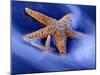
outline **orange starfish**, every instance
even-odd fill
[[[47,16],[39,12],[32,10],[28,8],[25,8],[25,12],[30,16],[35,19],[41,23],[45,26],[46,26],[45,28],[41,28],[41,29],[32,33],[25,35],[25,36],[24,38],[28,40],[35,38],[47,38],[46,44],[45,45],[47,46],[41,46],[37,44],[33,43],[32,44],[37,47],[39,48],[46,49],[50,48],[50,38],[51,36],[54,37],[55,41],[56,41],[56,45],[58,49],[60,54],[65,54],[66,52],[66,44],[67,38],[80,38],[84,35],[83,34],[70,29],[70,23],[72,19],[73,14],[72,16],[72,14],[68,14],[63,17],[59,20],[57,20],[53,18]]]

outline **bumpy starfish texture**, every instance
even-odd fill
[[[68,14],[63,17],[59,20],[57,20],[53,18],[48,16],[36,11],[32,10],[28,8],[25,8],[25,12],[30,16],[36,20],[44,25],[45,27],[40,29],[40,30],[34,32],[26,35],[25,36],[24,38],[29,40],[35,38],[47,38],[46,45],[45,43],[46,47],[46,49],[49,48],[50,48],[50,38],[51,36],[54,37],[55,41],[56,41],[56,45],[60,54],[65,54],[66,52],[66,48],[67,50],[66,46],[66,42],[68,38],[82,38],[83,36],[83,34],[79,32],[73,31],[75,30],[70,29],[70,24],[73,16],[72,14]],[[41,46],[37,45],[39,44],[34,44],[33,42],[33,45],[39,48],[40,48],[44,49],[45,47]]]

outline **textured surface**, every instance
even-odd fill
[[[20,2],[14,1],[12,4],[12,43],[12,72],[15,73],[29,73],[44,72],[61,71],[78,70],[95,69],[95,26],[96,18],[95,6],[84,6],[74,5],[52,4],[46,3],[24,2]],[[71,25],[71,28],[75,30],[86,34],[92,37],[90,37],[83,40],[73,39],[69,39],[66,46],[68,46],[67,49],[68,47],[67,55],[64,57],[59,56],[58,52],[56,50],[52,52],[52,51],[47,54],[44,52],[30,45],[29,42],[24,42],[23,37],[25,34],[33,32],[44,27],[38,21],[34,20],[26,14],[24,10],[27,7],[37,11],[41,12],[58,20],[63,16],[66,14],[68,14],[70,12],[74,14],[76,16],[74,20]],[[40,44],[44,44],[45,40],[46,39],[33,39],[33,41]],[[56,48],[54,39],[52,37],[51,42],[51,46],[55,48]]]

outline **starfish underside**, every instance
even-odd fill
[[[41,44],[41,46],[37,44],[33,43],[32,44],[37,47],[43,49],[48,49],[46,50],[50,49],[50,40],[51,36],[54,37],[56,44],[57,47],[60,54],[65,54],[66,52],[66,48],[67,50],[66,46],[66,42],[68,38],[82,38],[83,34],[75,31],[71,29],[70,28],[70,23],[72,19],[73,14],[72,16],[72,14],[68,14],[63,17],[59,20],[57,20],[53,18],[48,16],[36,11],[32,10],[28,8],[25,8],[25,12],[30,16],[36,20],[44,25],[45,27],[40,29],[40,30],[34,32],[26,35],[25,36],[24,38],[28,40],[35,38],[47,38],[45,46],[42,46]]]

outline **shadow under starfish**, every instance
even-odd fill
[[[30,40],[34,38],[47,38],[45,45],[45,46],[40,45],[33,42],[31,42],[32,45],[38,48],[45,50],[51,50],[55,48],[51,48],[50,45],[50,38],[53,37],[54,37],[55,41],[56,41],[56,45],[58,49],[58,50],[61,55],[66,53],[66,48],[67,50],[66,46],[66,42],[68,38],[77,38],[81,39],[81,38],[85,37],[83,33],[78,32],[71,29],[70,28],[70,24],[73,16],[72,14],[68,14],[63,17],[59,20],[57,20],[41,13],[30,9],[29,8],[25,8],[25,12],[30,16],[35,19],[41,23],[45,26],[47,27],[42,28],[39,30],[32,33],[28,34],[24,36],[24,39]]]

